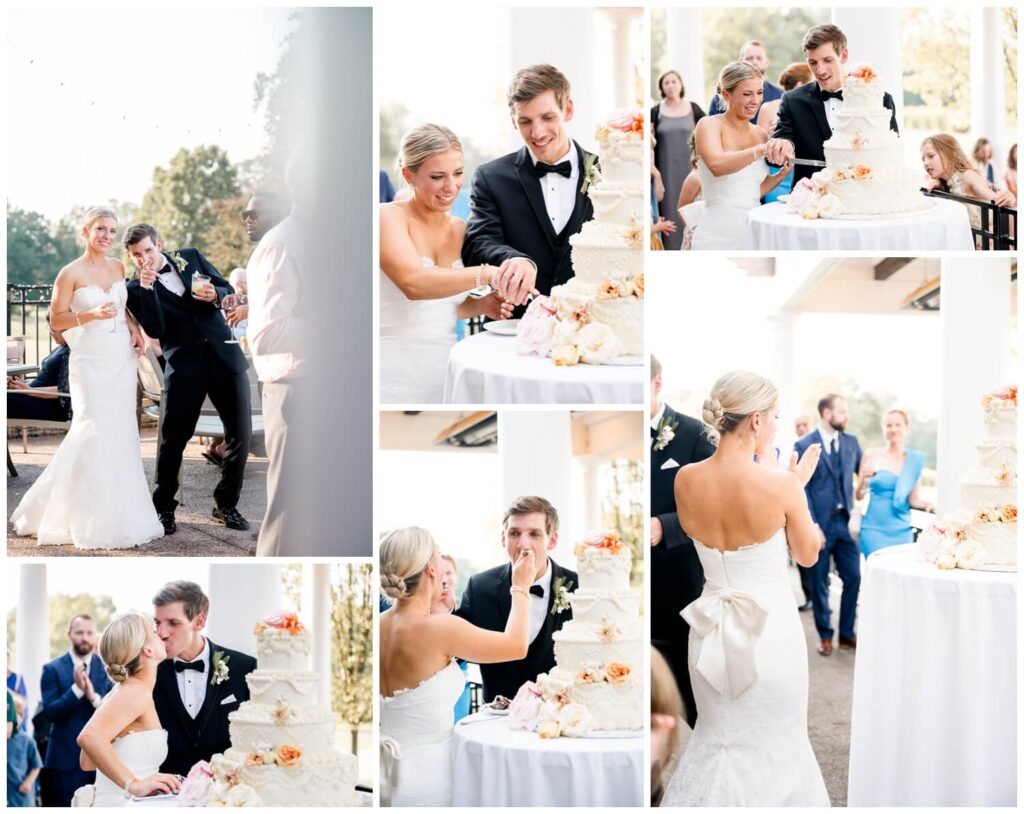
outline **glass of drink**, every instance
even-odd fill
[[[194,296],[205,287],[206,284],[210,282],[211,278],[209,276],[201,274],[198,271],[193,274],[191,281],[191,294]]]
[[[220,307],[226,321],[229,314],[237,308],[241,304],[239,295],[232,293],[224,296],[221,300]],[[231,331],[231,338],[225,341],[225,343],[232,344],[238,344],[238,340],[234,337],[234,331],[229,322],[229,331]]]

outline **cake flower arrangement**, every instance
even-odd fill
[[[298,617],[294,612],[282,611],[278,611],[255,625],[254,632],[257,636],[270,628],[294,636],[304,631],[305,629]]]
[[[588,551],[606,551],[609,556],[618,556],[624,547],[617,532],[610,530],[605,529],[590,533],[574,548],[574,554],[578,556]]]
[[[589,710],[581,704],[572,702],[570,689],[545,681],[542,676],[539,682],[527,682],[521,687],[509,708],[510,728],[536,732],[542,739],[552,739],[560,737],[584,737],[594,729],[595,722]]]

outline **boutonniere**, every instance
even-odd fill
[[[184,272],[188,265],[188,263],[179,253],[175,252],[172,257],[173,262],[177,266],[179,273],[184,273]]]
[[[564,577],[558,577],[553,584],[553,598],[551,612],[552,615],[562,613],[570,607],[569,597],[574,584],[572,580],[568,580]]]
[[[585,157],[583,165],[583,176],[584,180],[580,191],[581,195],[586,193],[591,184],[597,184],[601,179],[600,170],[597,165],[598,155],[591,153]]]
[[[231,658],[222,651],[214,651],[211,662],[211,685],[219,685],[228,679],[229,675],[229,668],[228,663]]]
[[[666,448],[669,443],[675,438],[675,430],[678,426],[678,421],[668,415],[664,415],[660,421],[657,428],[657,435],[653,449],[656,451],[660,451]]]

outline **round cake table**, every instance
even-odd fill
[[[462,720],[455,728],[453,806],[536,806],[627,806],[643,806],[644,764],[643,738],[639,732],[635,737],[541,739],[536,733],[509,729],[507,718],[499,717],[485,721],[474,716]]]
[[[178,794],[161,794],[146,798],[134,798],[126,803],[126,807],[178,807]],[[373,793],[357,790],[357,803],[358,807],[373,807]]]
[[[777,202],[764,205],[752,210],[747,221],[746,249],[760,251],[786,251],[790,250],[813,251],[860,250],[884,252],[902,252],[914,250],[947,250],[970,251],[975,249],[967,208],[954,201],[931,199],[936,206],[922,212],[888,217],[857,219],[803,219],[798,214],[786,212],[786,204]]]
[[[592,365],[582,364],[566,367],[556,366],[550,359],[518,355],[514,337],[498,335],[485,331],[455,344],[450,354],[445,377],[444,400],[445,404],[508,404],[642,404],[644,397],[644,368],[642,364],[624,365]]]
[[[886,548],[867,559],[860,595],[860,614],[853,694],[848,797],[848,806],[1015,806],[1017,784],[1016,722],[1017,574],[959,570],[945,571],[916,559],[914,545]]]

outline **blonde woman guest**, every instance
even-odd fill
[[[1007,160],[1007,168],[1004,174],[1004,180],[1007,190],[1016,197],[1017,191],[1017,144],[1014,144],[1010,149]]]
[[[499,319],[510,317],[513,308],[494,292],[478,299],[468,296],[473,289],[497,283],[498,268],[486,265],[464,268],[460,258],[466,224],[449,213],[465,181],[462,144],[449,128],[427,123],[404,133],[399,150],[400,175],[408,193],[400,200],[380,205],[380,378],[382,403],[441,403],[448,355],[455,342],[457,319],[481,316]]]
[[[992,162],[993,150],[990,140],[981,136],[976,141],[972,150],[973,163],[975,168],[991,186],[995,187],[995,170]]]
[[[179,776],[160,772],[159,768],[167,754],[167,732],[162,728],[153,699],[157,668],[167,655],[163,642],[156,634],[152,622],[139,614],[127,614],[112,622],[102,634],[99,647],[109,677],[116,685],[83,729],[77,740],[82,752],[81,765],[84,770],[97,770],[96,785],[83,787],[76,792],[72,806],[128,806],[132,798],[177,792],[183,779]]]
[[[678,211],[670,205],[678,199],[681,187],[690,167],[690,138],[698,122],[706,115],[699,105],[687,99],[685,87],[681,74],[675,70],[667,70],[658,78],[658,90],[663,100],[651,108],[651,125],[654,137],[654,164],[661,176],[665,190],[661,215],[676,225],[676,231],[663,235],[666,249],[675,250],[682,248],[682,221]]]
[[[936,134],[925,139],[921,145],[921,156],[924,169],[929,177],[928,189],[941,191],[986,202],[993,201],[999,206],[1016,207],[1016,196],[1008,191],[996,191],[973,166],[954,137],[947,134]],[[981,208],[967,205],[972,228],[981,229]]]
[[[744,247],[748,213],[759,205],[761,198],[785,179],[785,172],[770,177],[765,159],[768,132],[751,122],[763,100],[763,77],[757,69],[745,62],[733,62],[723,68],[719,76],[720,95],[728,107],[723,115],[704,117],[695,128],[695,145],[699,154],[698,169],[706,208],[694,235],[693,250],[740,249]]]
[[[814,77],[807,63],[791,63],[778,77],[779,84],[786,92],[813,81]],[[778,117],[778,112],[782,102],[781,98],[763,103],[756,120],[756,124],[770,133],[774,130]],[[792,169],[786,176],[784,181],[765,195],[765,203],[776,201],[782,195],[788,194],[792,188],[793,173]],[[781,168],[771,168],[771,172],[775,174],[782,172]]]
[[[861,522],[859,546],[866,557],[884,547],[914,542],[914,536],[910,520],[912,508],[934,513],[934,506],[919,496],[920,480],[925,461],[924,452],[906,449],[905,442],[911,425],[908,414],[903,409],[891,409],[883,417],[882,424],[887,444],[883,446],[867,449],[863,456],[855,494],[858,501],[870,493],[870,502]]]

